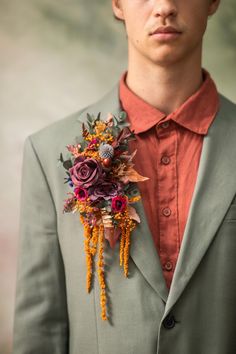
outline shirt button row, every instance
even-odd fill
[[[167,208],[162,209],[162,214],[167,217],[171,215],[171,209],[169,207],[165,207]]]
[[[166,128],[170,127],[169,126],[169,122],[167,121],[166,121],[162,123],[161,122],[160,126],[165,129]]]
[[[164,265],[164,269],[168,271],[171,271],[173,268],[173,263],[171,261],[167,261]]]
[[[168,165],[170,162],[170,158],[167,156],[162,156],[161,161],[164,165]]]

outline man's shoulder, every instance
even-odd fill
[[[37,131],[33,133],[28,137],[32,142],[38,149],[51,148],[55,145],[60,146],[70,144],[72,144],[76,136],[81,133],[81,128],[82,122],[86,122],[87,114],[88,113],[95,115],[102,111],[106,110],[117,104],[113,102],[117,100],[118,92],[118,85],[116,84],[106,93],[97,100],[66,116],[54,122],[49,124]]]
[[[227,116],[231,116],[236,118],[236,104],[228,98],[222,94],[220,92],[219,96],[220,98],[220,107],[219,107],[221,111],[225,114],[227,114]]]
[[[55,122],[49,124],[37,131],[33,133],[26,138],[26,141],[29,140],[33,147],[41,162],[47,164],[48,160],[52,159],[61,152],[63,153],[67,153],[66,146],[72,144],[76,143],[76,138],[81,137],[82,129],[82,123],[87,121],[87,113],[91,114],[95,116],[100,112],[104,116],[111,112],[114,113],[119,107],[118,83],[116,83],[108,92],[99,99],[73,113],[66,116]]]
[[[61,139],[62,137],[66,135],[66,133],[72,130],[75,132],[75,128],[77,123],[78,125],[79,118],[83,112],[87,110],[89,106],[86,106],[82,108],[57,120],[52,123],[48,124],[42,128],[32,133],[29,137],[32,141],[37,141],[50,139],[51,141],[57,139],[57,138]]]
[[[82,122],[85,122],[87,117],[87,112],[96,116],[99,112],[103,115],[116,110],[119,104],[118,87],[117,82],[110,90],[97,100],[73,113],[66,116],[54,122],[47,125],[29,136],[30,139],[37,144],[42,142],[46,145],[56,144],[60,141],[64,141],[67,145],[68,144],[72,143],[71,139],[81,132],[81,128]]]
[[[80,133],[81,125],[79,121],[79,117],[87,110],[89,106],[87,106],[54,122],[47,125],[42,128],[31,134],[25,139],[25,145],[28,139],[33,147],[36,153],[41,161],[47,160],[50,156],[56,153],[59,157],[59,152],[65,152],[66,148],[66,145],[73,144],[76,137]]]

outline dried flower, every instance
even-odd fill
[[[107,320],[106,307],[106,286],[104,272],[104,265],[103,249],[105,245],[104,239],[108,240],[110,247],[114,248],[120,238],[120,266],[123,266],[125,278],[128,276],[129,251],[131,239],[131,233],[140,221],[139,215],[131,205],[140,199],[137,195],[132,193],[134,182],[141,182],[147,179],[136,172],[132,161],[135,153],[130,154],[128,150],[128,142],[134,136],[125,123],[125,112],[121,112],[118,118],[109,113],[106,121],[100,121],[100,112],[97,117],[87,114],[87,125],[83,124],[82,129],[83,141],[74,145],[66,145],[72,156],[69,160],[64,160],[61,153],[59,159],[66,171],[66,183],[74,189],[65,203],[63,212],[79,212],[81,221],[84,226],[84,248],[86,256],[87,272],[86,279],[87,291],[90,291],[93,272],[93,260],[98,250],[98,276],[100,287],[100,294],[101,316],[103,320]]]
[[[71,173],[71,179],[75,186],[83,186],[84,188],[88,188],[95,184],[102,175],[102,167],[100,163],[96,160],[91,158],[92,159],[87,159],[81,162],[78,162],[76,165],[69,169],[70,175]]]
[[[88,195],[88,191],[85,189],[81,187],[78,187],[74,189],[75,197],[76,195],[77,200],[81,201],[85,201],[87,199]]]
[[[112,199],[112,209],[115,213],[120,212],[122,213],[126,208],[127,206],[127,197],[121,196],[117,196],[113,198]]]
[[[112,181],[102,181],[95,186],[95,187],[90,189],[90,199],[91,201],[95,201],[99,199],[109,200],[111,199],[119,193],[122,189],[122,187],[120,183]]]
[[[114,155],[114,149],[110,144],[106,144],[104,143],[100,145],[99,150],[99,154],[102,159],[109,159],[107,158],[111,159]]]

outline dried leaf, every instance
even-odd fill
[[[63,167],[67,170],[69,170],[73,165],[71,160],[70,159],[63,162]]]
[[[150,179],[141,175],[136,171],[132,168],[131,168],[126,172],[126,176],[130,182],[142,182],[147,180]]]
[[[82,134],[85,139],[89,134],[88,130],[85,128],[85,124],[83,122],[82,127]]]
[[[61,152],[60,154],[59,160],[62,164],[64,161],[63,154]]]
[[[131,136],[132,136],[133,133],[131,131],[128,127],[125,127],[120,133],[117,138],[117,143],[120,144],[123,140],[127,139]]]
[[[129,216],[129,217],[139,223],[141,222],[140,218],[136,211],[134,207],[128,206]]]
[[[135,156],[137,152],[137,148],[130,156],[130,153],[129,155],[127,151],[123,152],[121,156],[120,154],[120,158],[123,160],[124,160],[129,163],[130,162],[132,161]]]
[[[120,179],[120,181],[124,183],[124,184],[128,184],[129,182],[129,178],[126,176],[122,176]]]
[[[104,235],[106,240],[107,239],[111,248],[113,249],[114,248],[116,243],[119,238],[121,232],[120,228],[106,228],[105,226],[104,231]]]

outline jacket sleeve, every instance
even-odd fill
[[[20,220],[16,286],[14,316],[13,339],[13,354],[66,354],[69,352],[68,347],[68,321],[64,267],[57,234],[56,210],[46,177],[29,136],[25,141],[24,146],[21,192],[20,213]]]

